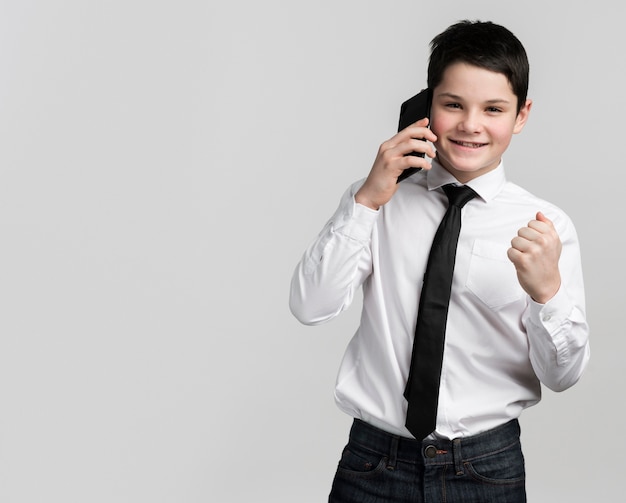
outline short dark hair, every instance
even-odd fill
[[[512,32],[502,26],[489,22],[463,20],[448,27],[445,31],[434,37],[430,44],[431,52],[428,68],[428,87],[433,89],[441,83],[445,70],[454,63],[461,62],[503,74],[506,76],[518,101],[517,106],[518,113],[526,102],[529,78],[529,64],[526,52],[521,42]]]

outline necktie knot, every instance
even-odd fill
[[[461,208],[468,202],[476,196],[476,192],[468,186],[464,185],[460,186],[456,186],[452,184],[443,185],[443,189],[447,196],[450,204]]]

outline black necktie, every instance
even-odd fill
[[[442,188],[448,197],[449,206],[436,232],[431,249],[424,278],[420,300],[410,370],[404,395],[408,402],[406,426],[417,440],[422,440],[435,430],[441,372],[447,317],[456,253],[457,244],[461,226],[461,208],[477,194],[470,187],[447,185]]]

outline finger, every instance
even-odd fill
[[[423,157],[409,155],[405,155],[412,151],[411,147],[403,144],[397,145],[393,145],[390,140],[382,145],[372,168],[372,173],[378,173],[395,181],[400,174],[406,169],[411,167],[415,168],[430,169],[430,162]],[[424,148],[424,142],[415,140],[416,143],[422,144],[420,148]]]
[[[397,136],[403,135],[406,132],[416,129],[428,129],[429,119],[425,117],[411,124],[410,124],[403,129],[399,131],[396,135]]]
[[[517,236],[511,240],[511,246],[513,249],[523,253],[527,252],[532,246],[532,241],[529,240],[522,237]]]
[[[544,222],[552,226],[553,226],[553,222],[549,219],[540,211],[536,213],[536,220],[541,221],[539,222]]]
[[[429,123],[429,118],[427,117],[425,117],[416,121],[412,124],[406,127],[420,126],[421,127],[427,127]]]
[[[529,222],[528,227],[536,231],[541,235],[546,236],[556,236],[556,230],[554,226],[550,220],[544,221],[536,220],[532,220],[534,221]]]
[[[555,230],[553,222],[545,216],[542,212],[538,212],[536,216],[536,220],[534,220],[534,227],[544,233],[550,232]]]
[[[528,227],[524,227],[519,229],[518,232],[518,236],[524,239],[529,241],[533,241],[539,238],[540,234],[540,232],[536,229],[535,229],[530,226],[531,222]]]
[[[427,119],[423,119],[411,125],[399,132],[397,136],[403,139],[410,138],[421,139],[429,141],[433,143],[437,141],[437,137],[433,131],[427,127]],[[422,121],[426,121],[425,123]]]
[[[514,247],[512,247],[507,250],[507,255],[510,261],[515,265],[517,265],[520,261],[524,253]]]
[[[509,259],[513,264],[518,272],[522,272],[522,273],[528,269],[531,259],[531,258],[528,254],[513,247],[507,250],[507,255]]]
[[[432,158],[435,156],[435,149],[431,144],[424,141],[411,138],[406,141],[401,143],[397,145],[398,152],[404,155],[414,152],[425,154]]]
[[[429,160],[421,156],[406,155],[399,159],[399,164],[403,170],[411,167],[416,168],[420,168],[425,170],[429,170],[432,166]]]

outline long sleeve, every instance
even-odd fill
[[[579,379],[589,359],[588,331],[578,238],[571,220],[561,209],[507,181],[502,167],[472,180],[470,186],[479,194],[463,208],[448,315],[439,397],[437,433],[450,439],[475,434],[511,420],[541,400],[541,383],[556,391],[567,389]],[[353,197],[362,182],[355,183],[343,196],[336,212],[307,249],[291,277],[290,310],[301,323],[312,325],[325,323],[349,307],[360,287],[363,293],[361,320],[344,354],[337,377],[334,397],[340,409],[349,414],[398,435],[411,436],[406,427],[406,401],[403,397],[409,371],[421,287],[432,239],[445,212],[446,198],[440,187],[456,180],[434,160],[431,170],[424,170],[400,184],[393,198],[376,212],[356,203]],[[513,236],[540,210],[554,223],[563,246],[559,263],[562,283],[558,294],[544,305],[534,303],[520,285],[514,265],[506,255]]]
[[[363,181],[354,184],[344,193],[337,211],[324,227],[318,236],[308,247],[293,274],[290,292],[289,305],[292,313],[301,322],[308,325],[316,325],[330,320],[348,307],[351,303],[357,290],[371,271],[371,254],[370,245],[372,232],[379,213],[355,202],[354,194]]]
[[[563,391],[576,383],[584,371],[590,356],[590,351],[588,339],[589,329],[586,319],[583,281],[578,239],[573,225],[567,218],[559,232],[563,245],[559,266],[561,271],[562,285],[556,295],[544,305],[535,303],[530,299],[523,321],[528,334],[530,349],[530,360],[534,370],[541,382],[554,391]]]

